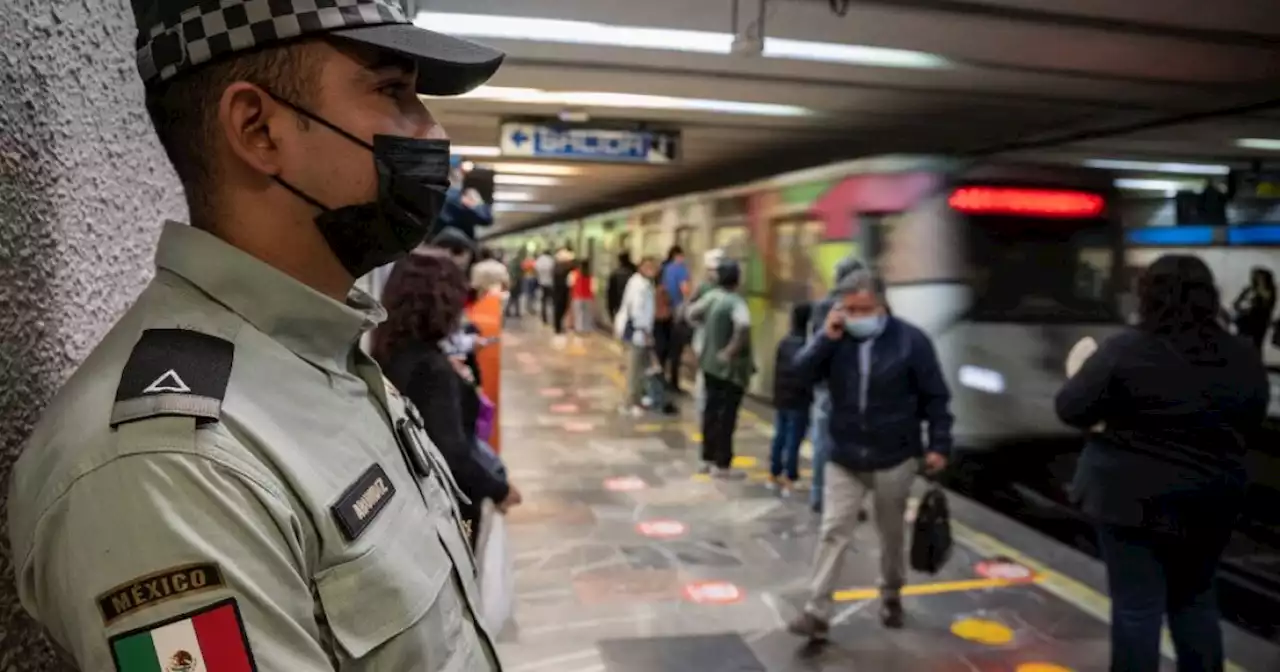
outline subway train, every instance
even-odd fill
[[[620,251],[661,258],[672,244],[681,244],[696,275],[705,249],[720,248],[744,265],[744,291],[753,315],[753,344],[760,369],[749,392],[766,398],[772,384],[772,351],[788,328],[791,305],[826,295],[837,261],[853,254],[879,268],[892,312],[926,330],[933,338],[954,396],[957,444],[966,450],[986,451],[1032,439],[1078,437],[1055,419],[1052,396],[1063,380],[1063,361],[1071,346],[1085,335],[1100,339],[1121,326],[1113,280],[1122,269],[1122,232],[1110,175],[1094,170],[996,163],[970,166],[953,159],[929,157],[874,157],[781,175],[750,184],[643,205],[590,218],[497,237],[487,242],[509,254],[533,253],[542,247],[568,244],[591,261],[592,272],[603,287]]]

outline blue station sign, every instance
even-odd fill
[[[680,138],[678,131],[639,130],[626,130],[520,122],[509,122],[501,125],[501,148],[503,156],[568,160],[654,164],[669,164],[677,161]]]

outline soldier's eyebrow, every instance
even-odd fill
[[[416,65],[413,60],[398,54],[389,51],[377,50],[364,59],[359,72],[366,79],[374,80],[386,78],[390,76],[399,77],[408,77],[416,74]]]

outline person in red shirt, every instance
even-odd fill
[[[584,259],[579,262],[570,279],[570,289],[572,304],[572,321],[575,333],[580,337],[591,332],[594,328],[594,280],[590,271],[589,260]]]

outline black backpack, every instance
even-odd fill
[[[932,484],[921,500],[917,511],[910,554],[910,563],[914,570],[935,575],[947,563],[952,551],[952,540],[947,499],[942,489]]]

